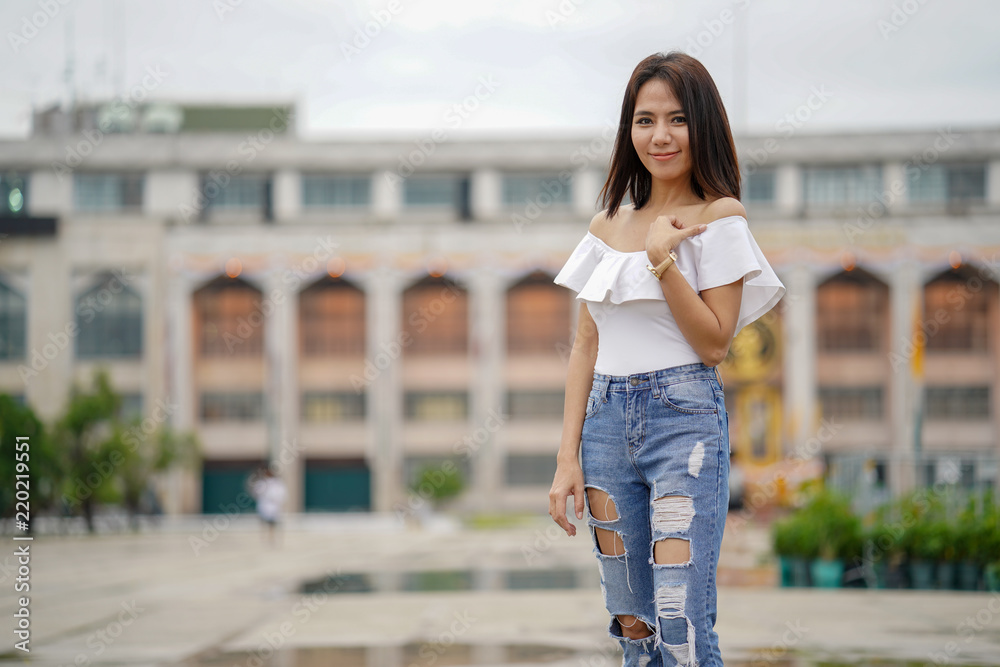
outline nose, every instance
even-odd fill
[[[672,140],[672,136],[670,132],[669,127],[663,124],[658,124],[654,131],[653,142],[658,145],[669,144]]]

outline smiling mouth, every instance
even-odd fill
[[[679,153],[679,151],[675,152],[662,154],[648,154],[653,158],[661,161],[669,159],[673,157]]]

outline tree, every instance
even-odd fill
[[[16,474],[28,474],[26,479],[29,495],[29,515],[33,517],[54,505],[58,497],[58,483],[63,474],[59,459],[52,450],[52,443],[42,423],[29,406],[22,406],[9,395],[0,393],[0,478],[6,481],[0,485],[0,517],[13,517],[15,513]],[[15,447],[18,437],[26,437],[28,444],[25,465],[18,470]]]

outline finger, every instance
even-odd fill
[[[703,232],[707,229],[707,225],[703,224],[702,225],[694,226],[686,229],[685,231],[687,237],[693,236],[699,234]]]
[[[575,509],[577,518],[582,520],[585,507],[584,500],[583,487],[575,488],[574,489]]]

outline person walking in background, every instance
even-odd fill
[[[262,466],[248,482],[249,492],[256,502],[257,513],[265,527],[265,538],[271,545],[278,546],[277,530],[286,495],[286,488],[284,483],[273,471],[269,466]]]
[[[549,493],[550,515],[572,537],[577,529],[567,518],[568,497],[572,495],[578,519],[586,508],[600,571],[605,604],[610,614],[609,634],[623,646],[625,667],[676,665],[714,667],[722,665],[716,626],[716,571],[728,506],[730,447],[723,385],[715,367],[725,359],[736,332],[774,307],[785,291],[754,239],[745,218],[736,152],[725,109],[713,80],[700,61],[684,53],[653,54],[636,65],[627,86],[601,210],[553,282],[578,292],[579,320],[567,374],[563,430],[552,487]]]

